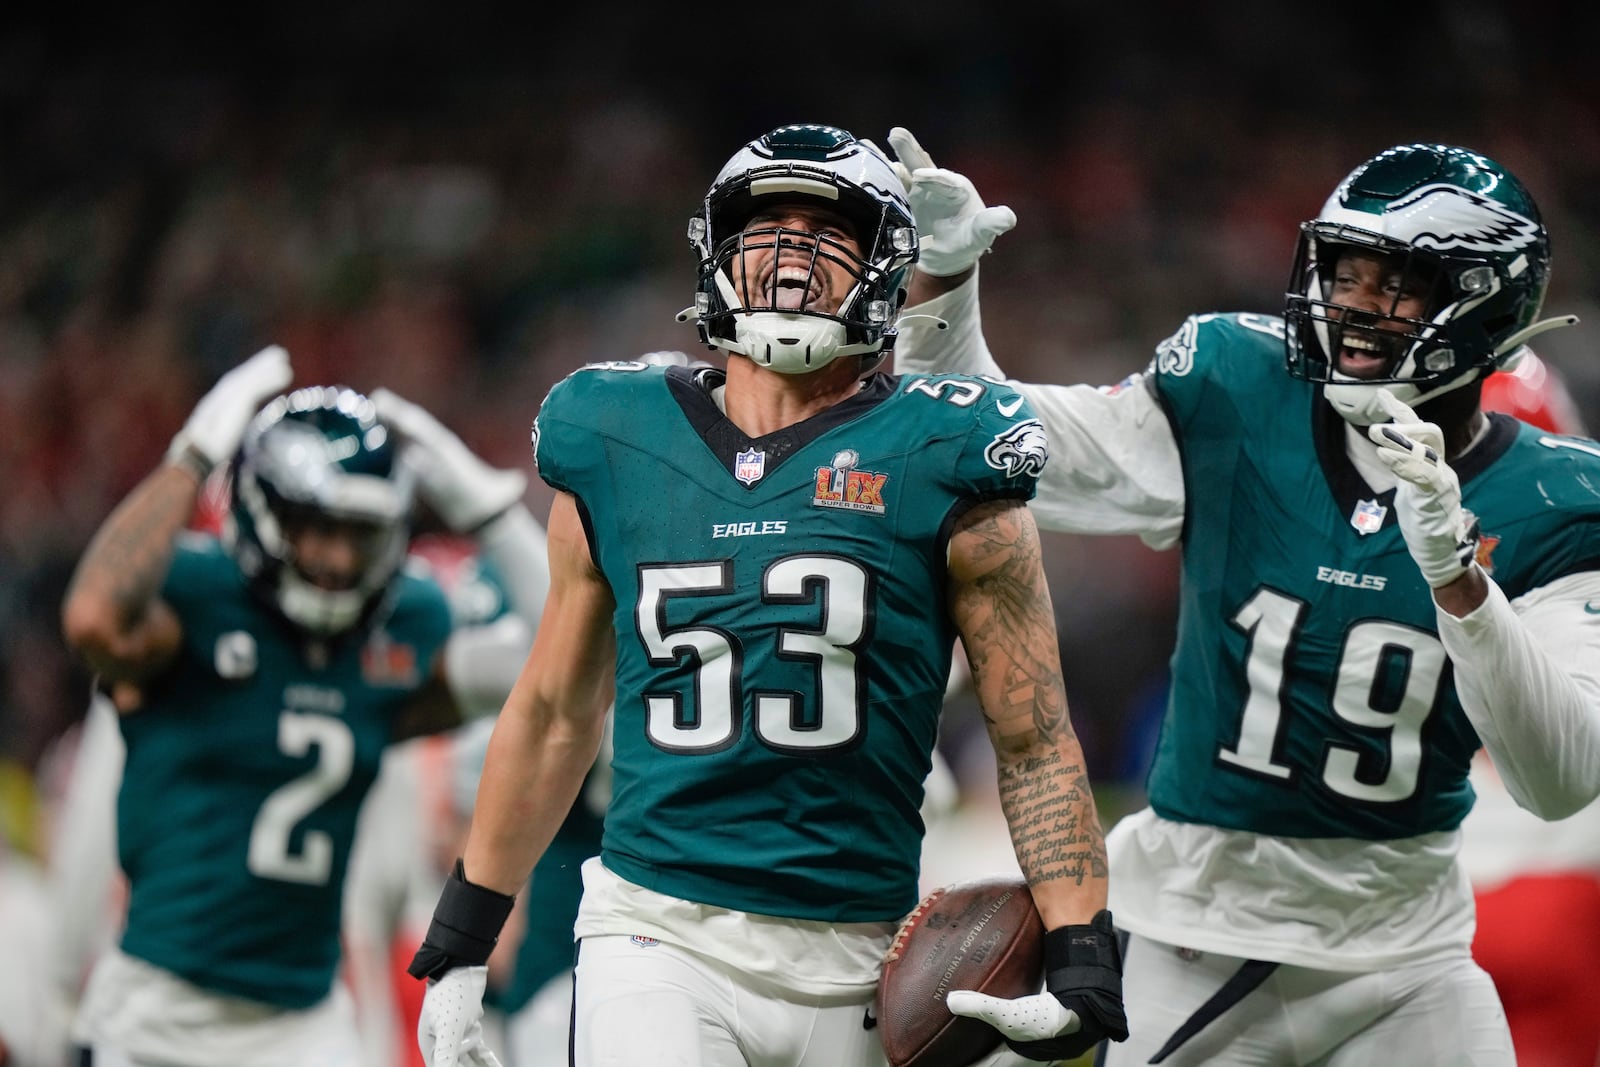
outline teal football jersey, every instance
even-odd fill
[[[1344,446],[1345,425],[1313,386],[1289,377],[1283,367],[1283,322],[1273,317],[1240,314],[1193,317],[1157,351],[1153,380],[1182,454],[1186,496],[1180,624],[1172,665],[1173,685],[1148,785],[1151,807],[1164,818],[1281,836],[1383,840],[1454,829],[1473,803],[1467,768],[1479,741],[1460,706],[1449,662],[1437,634],[1432,596],[1408,552],[1396,520],[1393,491],[1373,493],[1351,464]],[[1510,597],[1600,562],[1600,447],[1578,439],[1554,437],[1503,415],[1492,415],[1487,437],[1455,464],[1465,504],[1483,523],[1478,560]]]
[[[946,552],[952,522],[977,500],[1030,497],[1045,460],[1044,434],[1020,395],[1004,385],[969,377],[869,378],[858,395],[789,429],[751,441],[721,414],[709,390],[720,382],[720,371],[604,363],[578,371],[552,389],[535,423],[535,454],[542,478],[578,499],[594,557],[616,596],[617,669],[612,800],[605,819],[602,859],[618,875],[653,890],[717,906],[794,918],[848,922],[898,919],[915,904],[922,825],[919,812],[955,636],[946,611]]]
[[[392,599],[374,626],[328,643],[309,645],[247,590],[236,566],[213,538],[184,538],[162,592],[184,622],[184,646],[170,671],[148,688],[146,706],[120,720],[127,753],[117,818],[120,859],[132,888],[121,948],[207,989],[289,1008],[307,1007],[328,995],[340,954],[341,891],[361,801],[375,777],[395,712],[427,678],[433,658],[450,631],[449,608],[438,585],[405,573],[397,577]]]

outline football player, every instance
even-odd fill
[[[1130,533],[1182,553],[1181,604],[1167,713],[1147,783],[1149,804],[1110,832],[1111,901],[1127,943],[1129,1042],[1109,1049],[1106,1064],[1511,1064],[1512,1045],[1492,981],[1472,960],[1473,894],[1458,858],[1473,751],[1486,745],[1517,803],[1547,820],[1572,814],[1600,794],[1600,449],[1481,410],[1482,376],[1515,363],[1531,337],[1574,318],[1539,318],[1550,270],[1550,241],[1529,191],[1500,163],[1460,147],[1410,143],[1381,152],[1348,175],[1301,233],[1283,314],[1196,314],[1158,346],[1149,368],[1114,387],[1019,385],[1058,452],[1040,482],[1040,524],[1079,533]],[[891,133],[921,228],[939,254],[923,255],[911,302],[918,305],[897,351],[901,373],[958,371],[1002,377],[980,336],[977,260],[1016,217],[984,203],[965,177],[937,167],[907,131]]]
[[[334,982],[340,949],[340,897],[360,803],[391,743],[460,723],[460,708],[485,705],[484,691],[506,692],[532,637],[528,621],[454,629],[444,593],[431,577],[404,567],[415,491],[454,529],[468,531],[511,580],[527,619],[536,619],[546,581],[542,530],[523,505],[524,475],[490,467],[428,414],[394,397],[384,411],[348,388],[310,387],[274,397],[293,377],[288,354],[274,345],[227,373],[198,404],[160,465],[107,518],[78,565],[63,606],[63,629],[116,705],[125,751],[115,837],[131,893],[120,943],[95,966],[78,1012],[77,1037],[96,1064],[352,1064],[359,1058],[348,1002]],[[231,502],[220,538],[185,529],[210,472],[227,465]]]
[[[552,590],[534,648],[492,734],[467,844],[412,967],[429,980],[419,1037],[431,1064],[494,1064],[479,1023],[486,961],[513,900],[578,795],[614,694],[612,790],[600,856],[583,864],[571,1062],[880,1067],[883,1048],[863,1019],[897,921],[916,904],[922,796],[956,636],[962,639],[998,759],[1000,787],[1017,854],[1045,919],[1062,997],[1048,1033],[1068,1055],[1123,1030],[1119,974],[1105,892],[1102,840],[1080,747],[1068,721],[1054,623],[1028,499],[1046,457],[1044,438],[1020,394],[972,377],[894,378],[881,372],[916,251],[916,233],[901,183],[881,152],[835,127],[796,124],[769,132],[733,154],[688,230],[701,266],[693,314],[707,343],[727,353],[727,369],[596,364],[561,381],[542,403],[534,428],[536,469],[557,492],[549,524]]]

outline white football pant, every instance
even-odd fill
[[[1504,1014],[1491,978],[1469,958],[1460,957],[1362,974],[1284,965],[1165,1059],[1160,1067],[1369,1067],[1374,1064],[1403,1064],[1407,1067],[1515,1067],[1516,1062]],[[1125,952],[1124,991],[1131,1036],[1125,1043],[1108,1043],[1104,1067],[1144,1067],[1170,1036],[1237,971],[1244,960],[1207,953],[1199,954],[1133,935]]]

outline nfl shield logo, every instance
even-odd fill
[[[1377,532],[1382,526],[1387,513],[1387,508],[1374,501],[1363,500],[1359,501],[1350,519],[1351,525],[1360,533],[1365,535]]]
[[[737,453],[735,459],[734,474],[737,479],[748,486],[753,484],[764,476],[765,456],[764,450],[752,450]]]

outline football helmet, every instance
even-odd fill
[[[784,373],[806,373],[845,355],[861,354],[863,375],[876,368],[892,348],[896,322],[917,252],[916,229],[905,189],[885,156],[875,146],[833,126],[800,124],[780,127],[747,144],[730,158],[712,184],[699,213],[691,217],[687,234],[700,263],[693,315],[704,342]],[[821,258],[845,266],[854,282],[834,314],[808,307],[779,308],[777,282],[764,292],[734,282],[733,262],[747,250],[791,242],[812,249],[812,272]],[[744,231],[745,225],[766,205],[799,201],[820,202],[852,222],[862,255],[825,236],[775,228]]]
[[[1577,321],[1570,316],[1538,321],[1550,271],[1550,242],[1535,202],[1521,183],[1499,163],[1467,149],[1436,144],[1411,144],[1390,148],[1358,167],[1338,186],[1316,219],[1303,223],[1286,299],[1286,364],[1292,376],[1324,384],[1324,395],[1347,420],[1362,426],[1387,420],[1373,400],[1378,384],[1412,407],[1479,379],[1486,372],[1514,361],[1525,341],[1544,330]],[[1333,300],[1334,271],[1340,254],[1355,249],[1390,258],[1401,267],[1401,279],[1389,311],[1344,308]],[[1338,371],[1339,349],[1352,340],[1361,348],[1386,354],[1389,366],[1376,378],[1354,378]],[[1394,314],[1400,298],[1426,293],[1424,318]]]
[[[341,387],[309,387],[273,400],[251,421],[232,465],[228,515],[224,518],[223,541],[256,592],[294,625],[318,635],[347,631],[366,619],[387,589],[407,551],[416,477],[378,417],[370,398]],[[292,534],[296,523],[347,523],[357,534],[359,565],[348,588],[327,589],[309,580],[297,565]]]

